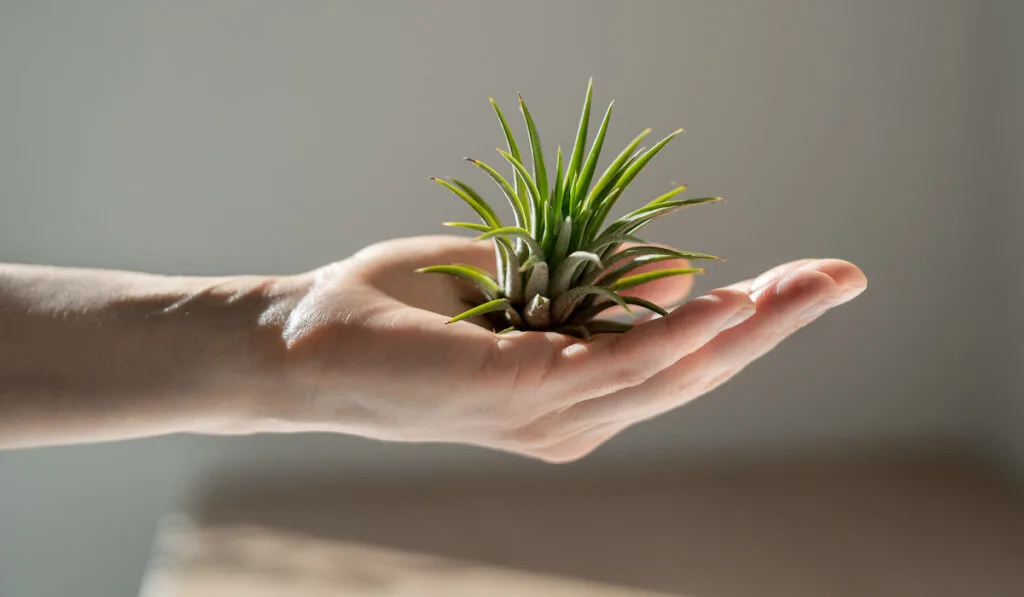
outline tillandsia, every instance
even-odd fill
[[[663,277],[703,273],[704,269],[691,267],[656,269],[637,273],[643,266],[666,260],[721,260],[712,255],[649,244],[634,235],[660,217],[689,206],[718,202],[720,197],[680,199],[687,186],[678,186],[606,225],[609,214],[625,190],[647,164],[683,129],[676,130],[649,148],[640,146],[652,129],[644,130],[625,147],[599,175],[597,168],[615,101],[610,103],[586,153],[593,86],[593,79],[589,81],[575,142],[567,161],[558,147],[553,171],[547,170],[536,125],[520,94],[519,105],[527,130],[532,169],[527,168],[511,128],[493,97],[490,101],[504,134],[507,149],[496,150],[513,171],[508,178],[478,159],[464,158],[491,178],[510,205],[515,224],[507,226],[484,197],[460,180],[430,178],[455,194],[473,209],[481,222],[447,222],[443,225],[478,231],[480,240],[494,239],[496,258],[495,275],[469,264],[447,264],[421,268],[419,272],[451,275],[474,284],[480,295],[471,308],[448,321],[475,320],[499,333],[514,330],[552,331],[589,339],[593,334],[627,332],[633,325],[596,316],[617,305],[633,316],[632,307],[639,307],[663,316],[666,310],[651,302],[623,292]]]

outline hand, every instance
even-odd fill
[[[336,431],[385,440],[471,443],[560,463],[580,458],[630,425],[661,414],[716,388],[787,337],[831,308],[853,298],[866,288],[866,278],[855,265],[840,260],[804,260],[782,265],[758,277],[707,293],[622,335],[599,335],[588,343],[555,333],[515,332],[500,336],[467,321],[446,326],[447,318],[463,310],[472,289],[447,276],[416,274],[417,267],[458,261],[493,270],[493,245],[457,237],[438,236],[400,239],[371,246],[347,260],[319,269],[296,280],[301,296],[284,325],[286,395],[275,397],[258,429],[278,431]],[[690,290],[691,280],[673,276],[636,289],[636,294],[663,305],[678,304]],[[679,262],[660,262],[658,267],[681,267]]]

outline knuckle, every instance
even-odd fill
[[[644,382],[649,376],[649,368],[645,365],[641,363],[631,362],[627,362],[617,366],[614,376],[616,385],[621,388],[636,386]]]

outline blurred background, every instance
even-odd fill
[[[464,206],[426,178],[462,174],[488,188],[461,156],[490,156],[503,139],[486,99],[492,95],[514,115],[515,93],[522,90],[548,147],[571,145],[588,76],[594,76],[596,107],[617,100],[608,143],[620,147],[642,129],[688,131],[655,159],[622,202],[632,208],[681,181],[697,196],[723,195],[726,201],[654,225],[650,239],[728,257],[698,281],[698,291],[752,276],[778,263],[806,256],[846,258],[862,266],[870,281],[868,292],[800,333],[713,394],[622,434],[580,463],[556,467],[479,449],[440,445],[393,445],[341,436],[176,437],[0,453],[0,596],[114,597],[153,593],[153,561],[247,570],[275,579],[316,577],[315,565],[286,576],[273,549],[348,562],[351,574],[331,580],[309,595],[465,594],[515,595],[544,586],[549,594],[661,594],[712,597],[760,595],[1024,595],[1020,482],[1024,477],[1024,380],[1020,332],[1024,135],[1024,3],[1011,0],[471,2],[69,1],[0,1],[0,261],[132,269],[172,274],[291,273],[320,266],[384,238],[443,232],[440,221],[464,218]],[[446,588],[398,583],[388,573],[470,572]],[[263,558],[209,556],[221,542],[270,541]],[[213,584],[188,595],[258,594],[271,580]],[[188,565],[174,565],[161,578],[190,574]]]

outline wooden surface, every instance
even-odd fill
[[[339,595],[366,597],[549,595],[553,597],[673,595],[691,597],[1024,596],[1024,499],[1009,487],[968,468],[935,464],[858,464],[769,467],[587,479],[555,476],[487,484],[470,480],[360,489],[325,486],[249,487],[225,493],[165,527],[142,597],[270,596],[315,597]]]

